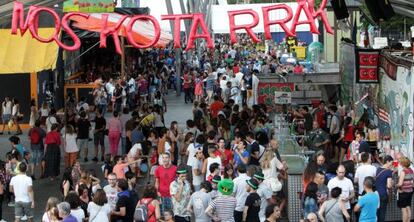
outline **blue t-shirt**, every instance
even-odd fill
[[[24,154],[26,150],[23,146],[22,144],[17,144],[15,148],[16,148],[16,149],[19,153],[19,155],[23,158],[24,158]]]
[[[377,193],[375,192],[370,192],[372,193],[368,193],[363,196],[358,200],[358,204],[361,208],[361,212],[359,220],[359,222],[376,222],[377,217],[376,213],[379,206],[379,197]]]
[[[77,222],[77,221],[76,217],[75,217],[71,215],[67,216],[62,222]]]
[[[388,178],[392,178],[392,171],[388,169],[386,169],[379,167],[378,169],[377,167],[376,178],[376,188],[378,193],[380,197],[386,197],[388,196],[387,189],[387,180]]]
[[[241,164],[245,165],[242,161],[240,157],[237,153],[234,153],[234,161],[236,166],[241,165]],[[246,150],[244,150],[242,154],[243,157],[249,157],[249,152]]]

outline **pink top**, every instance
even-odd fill
[[[120,120],[117,118],[111,118],[108,122],[108,131],[111,132],[121,132],[122,129]]]
[[[117,179],[125,179],[125,170],[128,166],[128,163],[124,163],[122,164],[116,164],[113,168],[113,173],[115,173],[117,177]]]

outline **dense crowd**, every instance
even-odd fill
[[[258,76],[276,73],[278,68],[286,68],[272,47],[267,53],[255,49],[251,43],[241,41],[241,46],[231,47],[220,38],[213,53],[207,51],[200,55],[183,55],[183,75],[179,86],[174,68],[174,52],[167,50],[152,50],[137,62],[129,75],[118,79],[102,76],[92,78],[96,86],[92,93],[94,99],[90,104],[85,96],[77,100],[69,94],[65,107],[65,115],[61,116],[45,102],[39,110],[33,102],[31,109],[29,139],[31,147],[24,147],[17,135],[9,138],[13,149],[7,154],[7,161],[1,165],[0,180],[3,195],[9,206],[14,206],[16,222],[24,217],[31,221],[41,219],[33,217],[34,197],[32,181],[38,176],[57,180],[61,191],[61,196],[48,198],[42,222],[121,221],[194,221],[199,222],[220,221],[224,222],[257,221],[276,222],[287,218],[288,194],[289,167],[279,149],[279,143],[274,134],[274,115],[283,108],[257,103],[257,88]],[[388,202],[395,189],[398,196],[398,205],[402,210],[403,222],[410,221],[413,184],[413,172],[410,167],[410,161],[404,157],[396,161],[390,156],[380,156],[365,139],[365,132],[372,132],[372,128],[364,119],[357,121],[352,107],[330,104],[327,108],[324,101],[320,101],[319,106],[314,108],[305,107],[287,109],[285,122],[294,123],[292,132],[305,136],[296,138],[297,143],[307,147],[312,156],[303,174],[303,190],[301,200],[304,221],[384,221]],[[175,121],[166,124],[163,117],[169,114],[164,95],[178,87],[185,92],[184,103],[193,103],[192,114],[183,128]],[[3,104],[3,123],[15,118],[19,112],[11,109],[14,105],[7,99]],[[100,173],[81,166],[81,162],[90,162],[102,165],[102,178]],[[64,170],[60,180],[56,179],[60,174],[61,149],[64,157]],[[90,142],[94,148],[93,159],[89,160]],[[105,152],[105,139],[109,145],[109,153]],[[393,174],[398,174],[398,179],[393,182]]]

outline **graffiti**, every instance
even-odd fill
[[[267,105],[273,105],[275,100],[274,96],[276,91],[279,91],[290,92],[294,91],[294,84],[292,83],[267,83],[259,82],[258,89],[259,90],[258,101],[259,103],[263,103]]]

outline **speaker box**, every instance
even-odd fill
[[[389,0],[365,0],[366,5],[374,21],[377,23],[381,20],[379,19],[389,20],[393,15],[394,17],[395,13]]]
[[[331,0],[331,4],[334,12],[337,19],[337,20],[341,20],[349,17],[349,14],[347,6],[345,0]]]

